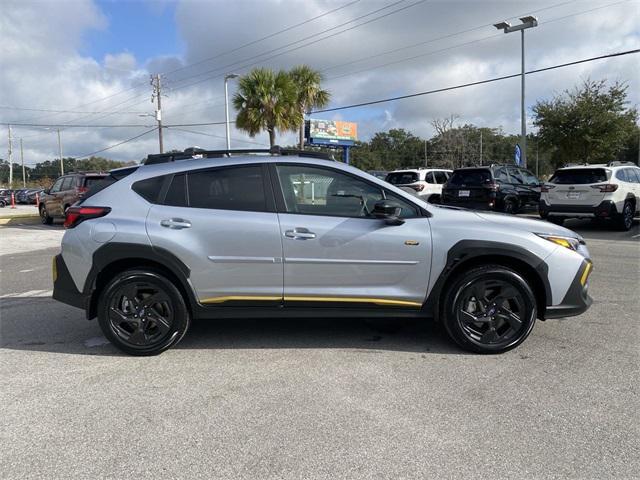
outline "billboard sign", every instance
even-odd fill
[[[314,144],[352,145],[357,139],[357,124],[353,122],[349,122],[336,120],[326,120],[312,119],[307,121],[305,131],[308,142]]]

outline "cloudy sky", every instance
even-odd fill
[[[150,73],[164,74],[163,121],[170,126],[224,121],[224,73],[244,74],[256,65],[285,69],[303,62],[324,73],[334,107],[463,84],[520,71],[520,35],[500,33],[490,25],[503,19],[518,23],[518,17],[530,14],[539,17],[539,27],[526,31],[527,70],[640,47],[640,0],[461,1],[451,0],[142,0],[4,0],[0,22],[0,123],[13,123],[13,138],[23,138],[26,164],[57,157],[56,127],[60,126],[64,156],[83,156],[140,135],[153,127],[153,118],[139,116],[152,112]],[[379,131],[402,126],[420,135],[431,135],[430,120],[456,114],[461,122],[519,132],[519,78],[479,86],[314,116],[358,121],[362,140]],[[640,105],[640,55],[630,55],[527,76],[527,106],[571,88],[585,78],[628,81],[631,104]],[[214,148],[224,146],[224,125],[173,127],[165,130],[165,150],[196,145]],[[137,160],[158,149],[156,131],[99,154],[116,160]],[[233,147],[265,146],[268,142],[266,133],[252,139],[232,128]],[[0,158],[7,158],[7,127],[2,125]],[[279,135],[279,144],[294,143],[293,134]],[[18,126],[22,123],[48,126]]]

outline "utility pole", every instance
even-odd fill
[[[61,175],[64,175],[64,169],[62,151],[61,140],[60,129],[58,128],[57,130],[58,146],[60,161],[60,167]]]
[[[25,169],[23,151],[23,141],[21,137],[20,140],[20,151],[22,168],[23,188],[26,188]]]
[[[428,146],[426,138],[424,141],[424,146],[425,164],[425,169],[428,165],[428,154],[427,152]]]
[[[483,132],[481,128],[480,130],[480,166],[484,165],[483,164]]]
[[[9,170],[9,188],[12,189],[13,187],[13,170],[12,147],[12,134],[11,125],[9,125],[8,128],[8,148]]]
[[[159,152],[163,154],[163,138],[161,108],[161,78],[160,74],[156,74],[151,76],[151,84],[153,87],[153,91],[151,99],[152,104],[156,100],[156,118],[158,126],[159,148]]]

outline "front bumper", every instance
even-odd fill
[[[618,213],[615,203],[609,200],[602,201],[599,205],[595,206],[581,205],[550,205],[542,199],[539,203],[539,213],[544,218],[548,216],[559,216],[569,218],[614,218]]]
[[[53,279],[53,293],[52,297],[56,300],[78,308],[86,309],[87,305],[89,304],[90,296],[84,294],[77,289],[61,254],[57,254],[53,259],[52,271]]]
[[[559,305],[547,306],[544,319],[567,317],[580,315],[586,311],[591,305],[593,301],[588,292],[588,280],[594,266],[590,260],[585,259],[582,263],[563,300]]]

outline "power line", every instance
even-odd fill
[[[64,110],[34,108],[18,107],[12,106],[0,105],[0,109],[10,110],[42,112],[59,113],[87,114],[117,113],[136,114],[145,113],[143,112],[134,111],[122,112],[95,111],[86,111]]]
[[[410,94],[365,102],[349,105],[331,108],[312,111],[310,114],[331,112],[383,103],[437,93],[490,83],[511,78],[520,77],[520,73],[516,74],[512,74],[474,82],[427,91]],[[603,55],[561,64],[533,70],[524,73],[527,75],[552,70],[565,67],[589,62],[597,60],[622,56],[631,54],[640,53],[640,48],[626,51]]]
[[[104,148],[93,152],[81,155],[74,156],[74,158],[79,158],[88,157],[114,148],[142,137],[143,136],[155,131],[157,127],[151,129],[144,132],[143,133]]]

